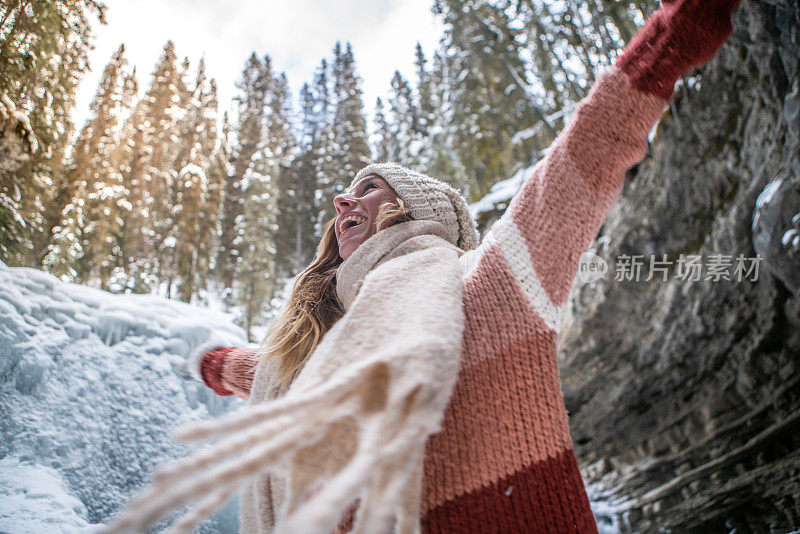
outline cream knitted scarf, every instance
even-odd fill
[[[361,500],[353,532],[418,532],[422,457],[428,436],[438,431],[458,372],[464,323],[459,249],[447,242],[444,226],[438,222],[413,220],[383,230],[363,243],[337,270],[337,292],[346,312],[322,340],[284,396],[211,421],[183,427],[175,434],[182,440],[221,438],[214,446],[155,472],[152,487],[133,502],[105,532],[138,531],[171,511],[200,499],[199,504],[172,527],[172,532],[189,532],[247,483],[266,472],[279,473],[287,479],[286,498],[274,528],[276,532],[330,533],[356,498]]]

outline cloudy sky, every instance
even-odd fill
[[[399,70],[407,77],[413,76],[414,44],[419,41],[429,58],[441,36],[441,26],[430,10],[431,0],[105,0],[107,25],[95,25],[95,48],[90,55],[92,71],[85,76],[79,88],[75,123],[79,128],[88,116],[88,108],[96,90],[102,70],[120,43],[125,43],[129,63],[136,67],[141,91],[150,85],[153,69],[165,42],[172,38],[179,57],[189,56],[194,69],[200,57],[205,57],[208,74],[218,81],[221,111],[227,109],[235,92],[234,84],[251,52],[270,55],[277,70],[286,72],[295,95],[304,82],[312,80],[313,72],[323,57],[330,57],[336,40],[352,42],[358,72],[362,78],[366,106],[371,112],[376,97],[386,93],[394,70]]]

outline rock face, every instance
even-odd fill
[[[609,266],[609,274],[595,282],[574,284],[559,345],[562,382],[576,451],[593,498],[607,501],[599,521],[607,520],[630,532],[783,532],[800,529],[800,256],[797,251],[800,198],[800,9],[796,0],[743,1],[734,19],[734,35],[715,60],[684,82],[656,132],[648,158],[632,172],[600,233],[596,252]],[[639,281],[619,275],[624,256],[643,255]],[[702,270],[697,281],[680,269],[679,259],[698,254]],[[758,272],[736,279],[734,271],[739,254],[750,268],[759,254]],[[717,279],[710,265],[729,259],[731,280]],[[647,281],[652,256],[668,268]]]

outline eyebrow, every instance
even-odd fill
[[[374,183],[377,187],[379,184],[374,181],[377,177],[375,176],[369,176],[371,177],[366,177],[361,180],[352,188],[351,192],[354,193],[358,191],[363,191],[363,188],[370,183]]]

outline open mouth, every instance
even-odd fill
[[[348,229],[356,226],[366,221],[368,219],[362,215],[349,215],[343,219],[339,222],[339,226],[340,234],[344,233],[344,231]]]

